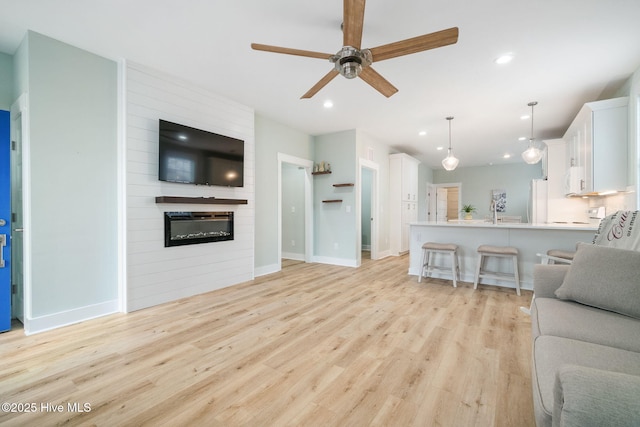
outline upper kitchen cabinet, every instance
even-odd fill
[[[406,201],[417,202],[418,198],[418,168],[420,161],[404,153],[390,154],[390,176],[392,181],[397,180],[394,185],[392,185],[394,191],[399,191],[401,200]]]
[[[567,144],[567,161],[566,194],[571,195],[596,195],[611,191],[625,190],[627,178],[628,117],[628,97],[622,97],[613,99],[588,103],[584,105],[568,129],[563,138]]]

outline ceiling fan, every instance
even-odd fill
[[[313,96],[339,74],[349,79],[359,77],[386,97],[390,97],[399,90],[372,68],[371,63],[457,43],[459,29],[456,27],[368,49],[361,49],[365,4],[365,0],[344,0],[343,11],[343,47],[335,54],[331,54],[252,43],[251,47],[255,50],[324,59],[328,60],[334,64],[334,68],[300,98],[306,99]]]

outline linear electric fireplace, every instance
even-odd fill
[[[165,247],[205,243],[232,240],[234,239],[234,212],[165,212]]]

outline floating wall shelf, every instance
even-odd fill
[[[319,175],[330,174],[333,172],[331,171],[319,171],[317,172],[312,172],[312,175]]]
[[[341,183],[339,184],[333,184],[333,187],[351,187],[355,185],[352,183]]]
[[[218,204],[235,205],[248,204],[248,201],[245,199],[227,199],[211,197],[191,197],[169,196],[159,196],[154,199],[157,204],[163,203],[186,204]]]
[[[333,199],[331,200],[324,200],[321,202],[326,203],[339,203],[343,201],[342,199]]]

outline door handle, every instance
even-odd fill
[[[12,230],[15,232],[22,232],[25,230],[22,228],[17,228]]]
[[[4,253],[4,248],[6,245],[6,234],[0,234],[0,268],[4,268],[5,266]]]

